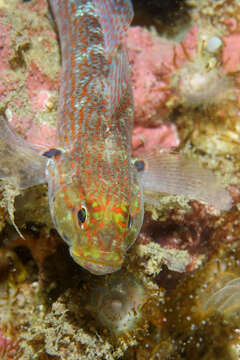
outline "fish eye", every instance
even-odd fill
[[[131,215],[129,215],[128,220],[128,227],[129,229],[132,225],[132,219]]]
[[[87,212],[85,208],[83,207],[78,211],[77,215],[80,226],[81,225],[85,222],[87,214]]]

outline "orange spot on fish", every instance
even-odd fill
[[[97,220],[93,218],[91,218],[90,221],[91,224],[97,224]]]
[[[73,15],[77,14],[76,13],[76,7],[74,3],[72,3],[71,6],[71,10]]]
[[[100,229],[104,228],[105,224],[104,221],[100,221],[102,222],[99,222],[98,226],[99,224],[99,228],[102,228]]]
[[[116,212],[114,213],[123,215],[126,213],[123,211],[124,210],[115,206],[112,207],[113,212]]]
[[[79,246],[78,251],[79,255],[82,256],[83,256],[83,252],[81,248]]]

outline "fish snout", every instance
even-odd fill
[[[103,275],[114,272],[118,271],[121,267],[124,260],[124,257],[122,253],[107,252],[99,250],[91,251],[81,251],[70,248],[70,253],[74,261],[87,270],[93,274],[98,275]]]

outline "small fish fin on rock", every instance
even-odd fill
[[[175,153],[158,153],[145,156],[141,159],[135,161],[134,165],[140,175],[140,179],[144,190],[144,201],[153,203],[153,197],[148,193],[154,192],[181,195],[208,203],[217,209],[224,210],[229,210],[232,205],[232,198],[222,184],[220,184],[213,172],[204,168],[195,160],[186,158],[185,156]]]
[[[47,159],[46,157],[42,156],[38,153],[39,147],[30,144],[13,131],[4,115],[0,113],[0,178],[19,189],[25,189],[32,186],[46,182],[45,181],[45,170]]]
[[[1,203],[1,207],[3,207],[7,209],[12,224],[19,235],[20,237],[24,239],[24,238],[16,224],[14,219],[15,207],[14,205],[15,199],[20,193],[19,189],[10,183],[9,182],[7,178],[1,181],[3,182],[0,185],[1,192],[2,194]]]

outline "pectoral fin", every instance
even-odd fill
[[[144,201],[152,203],[152,196],[149,196],[149,192],[181,195],[208,203],[218,209],[227,210],[231,208],[232,204],[232,200],[230,195],[219,182],[214,174],[209,170],[201,167],[199,163],[192,159],[188,159],[182,155],[174,153],[159,153],[156,155],[145,156],[142,160],[138,160],[135,162],[135,166],[139,173],[144,192]]]
[[[13,131],[10,126],[4,115],[0,115],[0,179],[5,179],[9,183],[19,189],[24,189],[45,182],[45,170],[47,158],[38,153],[39,147],[30,144]]]

